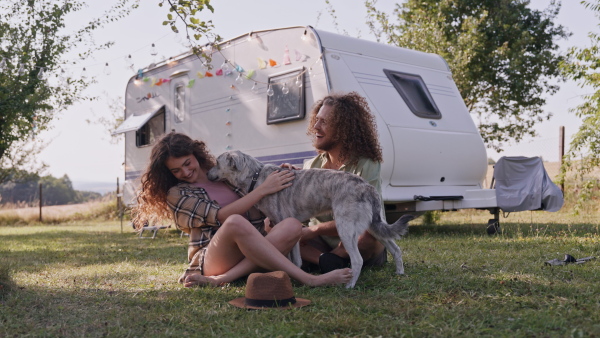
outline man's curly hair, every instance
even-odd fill
[[[173,216],[167,204],[167,193],[169,189],[179,183],[179,182],[167,167],[165,163],[169,157],[173,157],[177,158],[193,154],[197,160],[202,169],[208,171],[215,165],[215,158],[208,151],[205,142],[192,139],[186,135],[180,133],[172,132],[165,135],[154,143],[152,150],[149,163],[141,179],[141,186],[137,193],[137,205],[133,211],[134,216],[133,223],[138,230],[146,223],[159,220],[172,219]]]
[[[342,161],[349,163],[356,163],[360,157],[365,157],[370,159],[375,162],[383,162],[382,151],[378,140],[377,129],[375,120],[365,99],[356,92],[352,92],[345,94],[332,94],[323,98],[315,103],[310,113],[310,117],[307,130],[307,134],[314,139],[315,131],[316,116],[323,105],[332,106],[333,118],[327,122],[331,125],[335,126],[335,141],[342,144],[340,155]],[[324,152],[319,150],[319,153]]]

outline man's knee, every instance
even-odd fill
[[[366,232],[359,236],[358,243],[359,248],[361,248],[368,249],[368,248],[377,246],[381,245],[377,239],[372,235],[368,232]]]
[[[366,231],[364,234],[359,237],[358,244],[358,248],[360,252],[363,259],[368,260],[372,259],[378,256],[383,252],[385,248],[383,244],[379,242],[376,238]]]

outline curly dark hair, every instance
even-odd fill
[[[166,201],[168,190],[179,182],[167,167],[165,163],[168,158],[173,157],[177,158],[193,154],[198,161],[201,168],[207,171],[216,164],[214,156],[209,153],[204,142],[192,139],[186,135],[181,133],[171,132],[156,141],[152,149],[149,163],[141,179],[141,186],[137,193],[137,205],[134,209],[134,216],[133,223],[136,228],[142,227],[144,223],[159,220],[173,218]]]
[[[336,135],[334,139],[342,144],[340,155],[342,161],[352,163],[356,163],[360,157],[365,157],[377,162],[383,162],[382,151],[378,139],[376,123],[375,119],[365,99],[356,92],[352,92],[345,94],[331,94],[316,102],[312,108],[306,134],[314,138],[315,130],[316,116],[323,105],[331,106],[333,114],[332,120],[327,122],[335,126]],[[324,152],[319,150],[320,153]]]

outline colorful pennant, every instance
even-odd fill
[[[286,45],[284,50],[283,63],[284,65],[288,65],[291,64],[288,46]]]
[[[297,61],[305,62],[308,58],[308,56],[304,54],[303,54],[297,50],[295,50],[296,60]]]
[[[245,76],[246,78],[250,80],[255,74],[255,69],[254,71],[253,69],[249,71]]]
[[[267,62],[265,61],[261,58],[257,58],[258,62],[258,68],[261,69],[265,69],[267,66]]]

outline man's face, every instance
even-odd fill
[[[329,151],[335,147],[337,143],[336,133],[335,126],[332,124],[333,110],[332,106],[323,105],[316,116],[316,121],[314,127],[314,137],[313,146],[317,149],[323,151]]]

